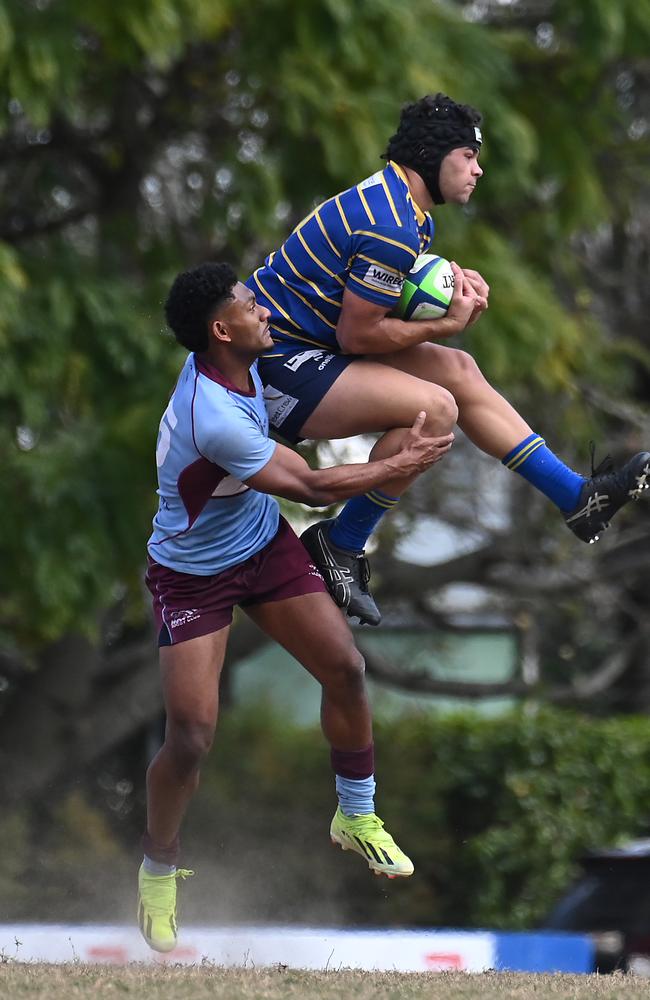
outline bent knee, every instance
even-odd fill
[[[423,402],[422,407],[427,415],[424,429],[425,433],[435,436],[449,433],[456,424],[458,416],[458,407],[451,391],[440,386],[432,386],[433,392],[429,394],[428,399]]]
[[[336,688],[348,691],[362,690],[365,685],[365,660],[355,646],[351,649],[334,657],[331,662],[326,681],[324,685],[328,690]]]
[[[172,753],[179,770],[186,771],[196,768],[207,755],[212,745],[215,728],[213,724],[184,720],[168,720],[167,732],[165,741]]]

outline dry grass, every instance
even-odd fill
[[[18,1000],[41,997],[45,1000],[97,1000],[129,996],[152,1000],[291,1000],[419,1000],[546,1000],[646,1000],[650,992],[647,981],[621,975],[608,976],[536,975],[505,973],[468,974],[460,973],[366,973],[353,971],[305,972],[283,968],[269,969],[226,969],[209,965],[198,967],[134,965],[126,967],[96,966],[77,963],[54,965],[6,962],[0,966],[0,1000]]]

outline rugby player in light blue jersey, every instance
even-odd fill
[[[235,604],[240,606],[262,629],[289,651],[322,685],[322,731],[329,742],[339,804],[329,831],[333,841],[360,854],[374,872],[392,877],[411,875],[414,867],[374,813],[374,759],[371,718],[365,690],[363,661],[342,613],[334,603],[308,553],[282,516],[273,494],[320,507],[419,473],[444,456],[454,436],[423,436],[424,412],[418,414],[393,455],[369,463],[313,470],[294,451],[268,439],[268,420],[255,360],[271,343],[267,310],[226,264],[208,263],[177,276],[165,305],[167,320],[178,341],[190,352],[160,424],[157,451],[159,505],[148,547],[147,585],[151,591],[159,640],[163,693],[167,719],[165,741],[147,771],[147,822],[139,881],[138,920],[145,939],[155,951],[171,951],[177,942],[176,883],[192,872],[177,868],[180,823],[198,783],[200,765],[211,744],[217,720],[219,680]]]
[[[434,342],[462,332],[487,309],[489,288],[479,273],[453,264],[455,288],[449,311],[442,319],[405,321],[391,315],[405,276],[419,254],[429,249],[435,227],[429,210],[444,203],[466,205],[483,173],[478,161],[482,142],[480,113],[439,93],[406,106],[384,155],[386,168],[317,206],[246,282],[269,312],[274,345],[259,362],[271,424],[285,440],[340,438],[362,433],[385,432],[371,452],[372,460],[392,454],[418,411],[426,410],[428,434],[445,434],[457,423],[474,444],[525,478],[557,505],[570,529],[583,541],[595,541],[619,508],[641,494],[650,476],[650,453],[640,452],[619,469],[603,464],[586,479],[566,466],[485,378],[469,354]],[[365,623],[379,624],[380,614],[368,587],[369,572],[363,546],[383,515],[394,506],[410,481],[407,477],[387,490],[374,490],[349,501],[335,520],[322,520],[307,530],[302,539],[318,564],[337,603]]]

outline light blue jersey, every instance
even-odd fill
[[[243,562],[263,548],[276,535],[279,525],[279,508],[276,499],[245,486],[245,481],[263,468],[273,456],[276,444],[268,438],[268,420],[256,363],[251,369],[251,392],[243,392],[225,380],[219,371],[190,354],[180,374],[176,387],[161,421],[156,452],[159,504],[148,545],[149,554],[157,562],[179,572],[204,576],[211,575]]]

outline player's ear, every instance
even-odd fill
[[[228,324],[219,319],[212,319],[210,330],[212,336],[220,342],[230,342],[231,338],[228,327]]]

